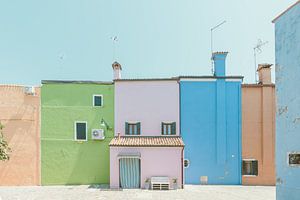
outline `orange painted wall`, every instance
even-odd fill
[[[242,159],[254,159],[258,160],[258,176],[242,176],[242,184],[247,185],[275,185],[275,112],[275,84],[244,84],[242,87]]]
[[[40,185],[40,156],[39,152],[40,146],[40,130],[39,126],[40,120],[40,88],[36,88],[36,95],[34,96],[24,94],[24,90],[22,86],[6,85],[0,85],[0,121],[5,127],[3,130],[4,136],[8,142],[12,150],[10,160],[4,162],[0,161],[0,186],[9,185]]]

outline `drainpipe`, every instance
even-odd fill
[[[184,163],[183,156],[184,151],[184,147],[183,146],[181,153],[181,177],[182,187],[180,188],[184,189],[184,177],[183,172],[184,174],[184,168],[183,170],[184,166],[183,167]]]

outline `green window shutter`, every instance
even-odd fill
[[[253,167],[252,165],[253,171],[253,175],[259,176],[258,175],[258,161],[253,161],[252,163]]]
[[[76,139],[79,140],[86,140],[87,138],[87,132],[86,134],[87,125],[88,124],[84,123],[77,122],[76,125]]]
[[[242,175],[246,175],[246,162],[244,161],[242,161]]]
[[[173,122],[171,126],[171,135],[176,135],[176,122]]]
[[[125,134],[128,135],[129,135],[129,126],[128,122],[125,122]]]
[[[137,125],[137,135],[140,135],[141,133],[141,122],[138,122]]]
[[[164,135],[164,123],[162,121],[161,126],[161,135]]]

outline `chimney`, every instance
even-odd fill
[[[118,62],[114,62],[112,65],[113,71],[113,80],[121,79],[121,72],[122,68],[120,64]]]
[[[212,59],[214,63],[214,76],[225,76],[226,72],[225,67],[226,67],[225,63],[227,54],[229,53],[227,52],[214,52],[212,55]]]
[[[259,79],[259,83],[262,84],[269,84],[273,83],[271,81],[271,68],[272,64],[259,64],[258,67],[257,71],[258,73]]]

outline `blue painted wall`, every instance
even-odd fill
[[[190,80],[186,81],[183,78],[180,82],[181,132],[185,145],[185,158],[190,160],[190,166],[185,169],[185,184],[200,184],[200,176],[208,176],[208,184],[241,184],[241,94],[241,81],[226,81],[220,78],[213,81]]]
[[[276,63],[276,86],[277,104],[276,127],[276,159],[277,181],[276,194],[278,200],[300,200],[300,167],[292,167],[288,165],[288,152],[300,152],[300,70],[300,3],[299,3],[278,19],[275,21]]]

